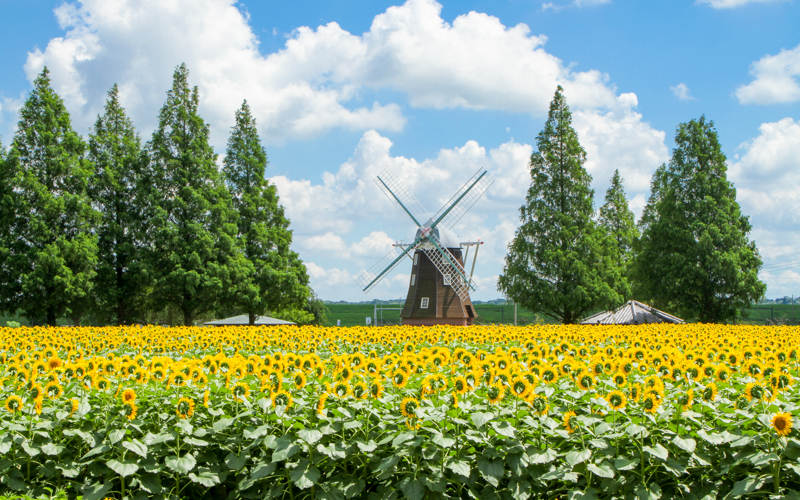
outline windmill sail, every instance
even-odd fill
[[[393,246],[392,250],[385,256],[368,269],[359,274],[355,280],[362,287],[362,291],[366,292],[375,286],[378,282],[398,265],[404,256],[414,249],[419,239],[410,244],[401,243]]]
[[[441,225],[449,230],[464,216],[489,188],[495,182],[485,169],[479,169],[468,182],[464,184],[433,218],[435,227]]]
[[[430,218],[429,214],[421,204],[406,187],[404,183],[398,178],[390,168],[386,168],[375,180],[376,184],[380,187],[381,191],[387,196],[399,210],[409,217],[413,224],[417,227],[421,226],[420,222],[414,215],[415,213],[421,216],[424,214],[423,221]]]

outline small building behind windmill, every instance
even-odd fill
[[[581,325],[633,325],[662,323],[683,324],[684,320],[657,309],[651,306],[635,300],[630,300],[618,308],[611,311],[606,311],[595,314],[581,321]]]

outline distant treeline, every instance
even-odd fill
[[[305,267],[291,247],[292,234],[274,185],[266,181],[267,156],[257,134],[256,123],[246,102],[237,110],[221,171],[209,140],[209,127],[198,114],[198,87],[189,87],[187,67],[178,66],[151,138],[144,145],[120,103],[117,85],[110,89],[105,107],[86,140],[74,131],[64,103],[51,86],[48,69],[43,70],[19,113],[19,125],[7,152],[0,143],[0,312],[26,318],[30,323],[56,325],[56,318],[67,317],[74,323],[120,323],[176,321],[190,326],[199,318],[231,314],[272,315],[303,323],[320,321],[325,308],[312,292]]]

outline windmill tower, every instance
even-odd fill
[[[476,316],[468,291],[476,289],[472,276],[479,247],[483,242],[460,242],[451,229],[469,210],[488,189],[494,181],[482,168],[432,217],[391,171],[386,168],[375,181],[384,193],[410,220],[417,230],[412,242],[396,243],[390,253],[355,279],[366,293],[396,267],[406,256],[413,261],[407,297],[401,313],[403,325],[426,325],[445,324],[466,326],[473,323]],[[465,265],[471,246],[475,246],[471,271],[467,273]]]

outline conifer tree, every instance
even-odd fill
[[[587,312],[621,302],[622,297],[618,290],[623,284],[621,272],[610,257],[609,247],[610,239],[593,219],[594,209],[591,177],[584,168],[586,155],[571,124],[571,114],[560,85],[552,101],[544,128],[537,137],[537,150],[532,154],[529,166],[532,180],[525,203],[520,210],[522,223],[509,247],[504,270],[498,281],[498,288],[516,303],[537,313],[543,313],[569,324],[578,322]]]
[[[733,320],[751,304],[763,296],[767,286],[757,278],[762,262],[755,244],[748,237],[751,226],[747,217],[741,214],[734,187],[727,179],[727,166],[713,122],[703,117],[677,126],[673,153],[669,163],[658,170],[654,176],[651,195],[642,220],[642,237],[636,246],[633,269],[638,289],[648,293],[655,304],[672,309],[684,318],[706,322],[721,322]]]
[[[217,170],[216,155],[209,144],[209,127],[198,114],[199,96],[197,87],[189,88],[187,67],[183,63],[174,72],[173,85],[160,112],[158,126],[147,146],[149,161],[143,185],[149,193],[149,215],[148,240],[152,242],[149,261],[156,280],[152,297],[156,308],[172,305],[182,312],[184,325],[192,325],[199,315],[217,309],[245,279],[251,268],[240,249],[236,237],[237,218],[228,192]]]
[[[10,175],[11,199],[15,212],[8,228],[7,256],[3,281],[0,291],[6,312],[19,313],[32,322],[55,325],[58,317],[70,313],[70,303],[78,304],[90,293],[97,251],[97,241],[92,229],[98,214],[91,208],[86,186],[93,167],[84,155],[85,143],[72,128],[70,117],[61,99],[51,87],[47,68],[34,80],[34,88],[19,113],[20,119],[7,160],[6,175]]]
[[[627,269],[631,254],[633,243],[639,235],[633,212],[629,208],[619,170],[615,170],[611,180],[611,184],[606,193],[604,203],[599,210],[599,224],[611,238],[612,242],[610,249],[612,258],[617,267],[622,271],[624,277],[627,273]],[[620,289],[624,299],[630,298],[631,294],[627,278],[624,278],[624,285]]]
[[[102,216],[97,230],[98,238],[98,263],[94,291],[98,318],[121,325],[128,324],[142,316],[148,283],[148,274],[144,263],[142,233],[143,223],[142,196],[137,189],[137,181],[141,175],[140,163],[141,141],[119,100],[119,92],[116,83],[108,93],[103,115],[98,117],[88,141],[88,156],[95,166],[95,174],[90,181],[90,192],[95,207]]]
[[[235,124],[229,137],[223,170],[238,216],[238,238],[243,242],[245,256],[254,266],[245,286],[241,287],[237,300],[238,305],[249,317],[250,325],[260,315],[291,310],[299,311],[305,306],[310,296],[309,280],[306,269],[298,255],[291,250],[292,234],[275,186],[265,179],[265,170],[268,164],[267,155],[258,136],[255,120],[245,100],[241,107],[236,113]]]

